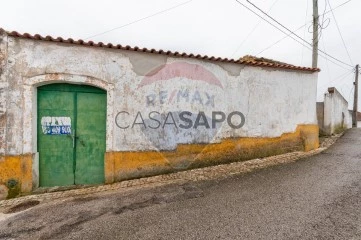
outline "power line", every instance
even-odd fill
[[[293,32],[297,31],[303,27],[307,25],[308,24],[304,24],[294,31],[289,32],[291,33],[285,34],[287,35],[274,43],[257,54],[256,55],[256,56],[260,54],[269,49],[283,40],[289,37],[295,40],[291,35],[293,34]],[[346,68],[339,64],[333,61],[332,61],[326,57],[320,54],[320,56],[329,61],[342,68],[346,69]],[[305,45],[301,43],[302,45],[303,46],[312,51],[312,49],[310,47],[306,46]],[[255,13],[258,17],[259,15]],[[327,14],[327,11],[326,13],[323,14]],[[273,24],[270,25],[274,26]],[[301,42],[296,41],[299,43]],[[239,2],[237,0],[235,1]],[[284,33],[283,30],[282,32]]]
[[[327,13],[326,11],[326,14],[332,11],[333,10],[334,10],[350,2],[352,0],[349,0],[345,2],[332,9],[331,7],[331,11],[330,9]]]
[[[85,40],[99,36],[113,31],[119,29],[136,23],[150,18],[155,16],[166,12],[172,10],[181,6],[189,3],[193,1],[194,0],[190,0],[188,1],[187,1],[169,8],[165,9],[155,13],[139,19],[133,21],[125,24],[118,27],[113,28],[97,34],[89,36],[83,39]]]
[[[282,38],[272,44],[258,53],[254,55],[258,56],[265,51],[271,48],[276,45],[280,42],[289,37],[293,39],[294,41],[295,39],[290,36],[292,34],[290,33],[288,34]],[[330,59],[320,54],[319,56],[325,59],[325,60],[330,62],[340,67],[341,68],[348,70],[350,69],[345,67],[344,66],[337,63],[338,62],[333,61]],[[308,49],[312,51],[313,50],[309,47],[303,44],[301,45]],[[300,29],[300,28],[298,29],[294,31],[296,31]]]
[[[262,21],[263,20],[260,20],[249,33],[243,41],[237,46],[236,50],[232,53],[231,57],[232,57],[237,53],[241,46],[243,46],[243,45],[248,39],[252,34],[258,27]],[[274,2],[269,9],[268,12],[270,12],[273,7],[279,0],[275,0]]]
[[[303,43],[299,41],[290,35],[292,35],[292,31],[291,33],[287,33],[269,21],[264,18],[260,15],[245,5],[237,0],[236,0],[237,2],[253,13],[259,17],[263,20],[270,24],[272,26],[286,35],[284,38],[285,38],[289,37],[303,46],[311,50],[310,47],[307,46]],[[346,69],[346,68],[333,61],[329,60],[331,62],[335,64],[336,65],[340,66],[342,68]],[[328,59],[327,58],[321,55],[320,56],[322,57],[326,59]]]
[[[351,58],[347,47],[341,32],[337,21],[334,13],[332,9],[332,7],[329,0],[327,0],[328,3],[331,9],[332,14],[336,24],[339,34],[341,38],[347,54],[351,64],[353,64],[352,60]]]
[[[268,14],[251,2],[252,1],[247,0],[247,2],[251,4],[251,5],[257,9],[269,18],[275,22],[283,28],[290,32],[293,35],[302,41],[306,43],[311,46],[312,46],[312,44],[308,42],[304,39],[285,26],[281,23]],[[341,63],[350,67],[354,67],[353,66],[346,63],[334,57],[323,51],[319,49],[316,49],[320,52],[321,52],[327,56]],[[246,6],[245,5],[241,3],[237,0],[235,0],[239,3],[244,6]]]
[[[318,17],[324,17],[324,15],[329,13],[334,10],[338,9],[339,7],[343,6],[351,1],[352,0],[349,0],[339,5],[332,9],[331,7],[330,10],[325,12],[320,16]],[[311,20],[307,22],[312,22],[312,20]]]
[[[285,39],[289,37],[291,37],[289,36],[293,34],[289,33],[287,35],[278,40],[267,47],[258,53],[257,52],[256,56],[260,54],[269,49],[275,45],[276,45]],[[302,25],[302,26],[298,28],[295,30],[293,31],[295,32],[299,30],[306,25]]]
[[[330,69],[329,64],[327,59],[326,62],[328,75],[330,78]],[[322,42],[324,51],[326,52],[326,47],[324,38],[321,39]]]
[[[255,55],[258,55],[262,53],[267,50],[276,45],[285,39],[289,37],[289,35],[292,35],[290,34],[289,34],[285,37],[283,37],[272,44],[263,50],[261,51],[257,54]],[[295,32],[304,27],[309,23],[313,21],[312,20],[307,22],[306,23],[293,31],[294,32]],[[340,7],[346,4],[352,0],[349,0],[345,2],[332,9],[333,10],[335,10]],[[321,15],[322,17],[326,14],[330,13],[332,11],[330,10],[328,11],[327,11],[322,15]]]
[[[354,75],[352,73],[354,72],[352,72],[348,74],[337,82],[338,83],[334,82],[336,84],[334,85],[342,83],[344,83],[340,86],[344,86],[346,83],[343,82],[348,78],[346,77],[350,76],[350,74]]]
[[[348,99],[352,98],[351,97],[351,95],[353,91],[355,88],[354,84],[353,87],[351,89]]]
[[[309,1],[307,0],[306,3],[307,4],[306,7],[305,23],[306,26],[307,24],[308,9],[309,7]],[[302,48],[301,55],[301,65],[303,65],[303,60],[304,48]],[[304,34],[303,38],[307,37],[306,36],[306,27],[304,30]]]
[[[340,95],[344,96],[345,99],[346,97],[346,95],[343,90],[344,90],[345,86],[346,88],[348,84],[347,85],[347,81],[346,84],[343,79],[343,81],[344,83],[340,86],[342,94]],[[351,87],[351,90],[352,92],[352,88],[355,86]],[[350,97],[350,95],[348,99],[345,100],[349,101],[348,100]],[[347,79],[346,76],[345,79]]]
[[[341,82],[347,77],[351,74],[353,73],[353,69],[351,70],[349,70],[338,76],[332,80],[327,82],[328,83],[322,84],[324,85],[319,86],[319,88],[323,88],[325,86],[333,83],[339,80],[339,82]]]
[[[235,1],[237,2],[253,13],[272,26],[278,30],[294,40],[300,44],[306,47],[308,47],[301,42],[297,40],[291,36],[290,37],[291,33],[289,34],[284,31],[269,21],[262,17],[262,16],[255,12],[251,9],[242,3],[237,0]]]
[[[352,70],[348,71],[332,80],[327,84],[330,84],[334,82],[339,80],[339,82],[340,82],[346,78],[348,76],[354,72],[354,69],[350,69]]]
[[[265,51],[271,48],[276,45],[280,42],[289,37],[293,39],[294,41],[295,39],[290,36],[291,34],[292,33],[288,33],[287,35],[275,42],[266,48],[254,55],[258,56]],[[338,62],[333,61],[330,59],[320,54],[319,56],[325,59],[325,60],[330,62],[344,69],[349,70],[349,68],[344,67],[344,66],[337,63]],[[301,45],[308,49],[312,51],[312,49],[310,47],[306,46],[303,44]],[[294,30],[297,31],[301,28]]]
[[[336,81],[339,80],[337,83],[338,84],[342,83],[348,76],[350,76],[351,73],[353,73],[352,69],[351,71],[346,72],[339,76],[333,80],[322,85],[323,86],[318,87],[318,89],[325,87],[326,85],[330,85]],[[321,96],[323,93],[321,92],[317,97]]]
[[[322,36],[323,30],[327,28],[328,27],[330,22],[330,18],[324,19],[326,13],[327,7],[327,0],[325,0],[325,7],[322,15],[318,17],[320,18],[318,19],[322,18],[321,23],[318,24],[319,34],[319,39],[317,40],[320,40]],[[313,32],[308,31],[311,33]],[[327,24],[324,23],[327,22]],[[327,26],[324,26],[325,25]]]

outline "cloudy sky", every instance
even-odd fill
[[[100,1],[80,0],[76,1],[64,0],[60,1],[38,0],[14,0],[2,2],[3,10],[0,15],[0,27],[9,30],[55,36],[70,37],[74,39],[83,39],[135,46],[232,58],[236,59],[245,55],[256,55],[274,59],[297,65],[306,66],[311,66],[311,51],[299,43],[288,37],[284,39],[285,34],[276,29],[245,8],[235,0],[135,0],[131,1],[119,0],[104,0]],[[322,31],[319,48],[323,51],[345,63],[353,66],[361,62],[361,0],[319,0],[319,13],[329,12],[321,19]],[[255,4],[284,25],[309,42],[312,41],[311,25],[312,15],[312,0],[250,0]],[[329,86],[337,87],[352,107],[354,75],[351,68],[328,57],[324,58],[319,56],[319,66],[322,70],[319,75],[318,90],[318,100],[322,101],[324,93]],[[238,0],[253,10],[258,11],[245,0]],[[350,56],[348,55],[338,30],[337,23],[340,30]],[[335,8],[346,2],[348,2],[334,10],[332,15],[331,8]],[[273,44],[282,39],[278,44]]]

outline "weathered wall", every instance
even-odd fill
[[[64,82],[93,85],[107,90],[107,135],[105,165],[106,182],[111,182],[123,179],[211,164],[217,162],[226,162],[264,156],[301,149],[310,150],[318,147],[318,132],[315,101],[316,97],[317,73],[245,66],[231,63],[221,63],[146,53],[96,48],[8,37],[8,59],[6,68],[8,83],[6,109],[6,116],[3,123],[7,130],[4,137],[6,144],[0,145],[0,151],[7,156],[19,156],[32,154],[33,177],[37,179],[36,112],[36,86],[57,82]],[[226,121],[212,125],[212,112],[224,111],[227,117],[236,110],[244,115],[244,125],[237,129],[231,127]],[[182,122],[178,114],[183,111],[195,113],[189,118],[195,123],[198,112],[204,112],[205,119],[209,121],[210,128],[203,124],[186,129],[178,127]],[[157,123],[148,114],[153,111],[159,112],[153,115],[163,126],[153,130]],[[240,125],[242,118],[235,116],[232,121],[234,125]],[[175,115],[175,119],[167,118],[169,112]],[[137,117],[139,111],[144,119]],[[34,178],[33,187],[37,185]]]
[[[32,183],[32,165],[33,157],[30,153],[26,155],[10,156],[5,156],[0,159],[0,185],[5,186],[8,190],[9,197],[17,196],[21,192],[30,192],[33,186]]]
[[[317,102],[316,104],[317,118],[320,131],[320,134],[323,134],[323,132],[322,132],[324,128],[324,102]]]
[[[6,143],[5,139],[6,129],[6,104],[7,96],[6,98],[7,90],[6,65],[7,61],[7,37],[4,32],[3,33],[0,29],[0,157],[5,155],[5,148]]]
[[[346,128],[348,129],[352,128],[352,118],[353,112],[352,110],[348,110],[348,116],[346,118]]]
[[[158,151],[130,151],[114,152],[106,154],[106,181],[109,182],[119,181],[125,179],[135,178],[167,172],[178,171],[184,169],[212,165],[222,163],[226,163],[270,156],[295,151],[308,151],[318,147],[318,132],[319,130],[317,125],[299,125],[295,132],[282,134],[280,137],[260,138],[243,137],[235,138],[228,138],[223,140],[219,143],[211,144],[182,144],[178,146],[176,150],[160,152]]]
[[[330,135],[332,134],[341,132],[348,128],[352,127],[352,115],[350,115],[348,108],[348,103],[345,99],[337,90],[337,89],[332,87],[328,89],[328,92],[324,94],[323,113],[321,110],[321,105],[318,106],[318,119],[323,118],[323,123],[319,121],[319,125],[321,133],[326,135]]]

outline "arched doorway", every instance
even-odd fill
[[[84,85],[77,85],[61,83],[57,83],[38,87],[37,107],[37,146],[39,154],[39,163],[40,187],[76,185],[81,184],[95,184],[104,183],[104,154],[106,150],[106,114],[107,96],[106,91],[95,87]]]

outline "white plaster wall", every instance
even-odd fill
[[[348,111],[348,114],[345,115],[347,115],[346,122],[346,128],[348,129],[352,128],[352,111]]]
[[[335,88],[334,92],[328,93],[325,94],[324,103],[324,132],[327,134],[334,134],[336,129],[342,127],[344,128],[348,128],[352,127],[352,115],[350,115],[348,108],[348,103],[342,95]]]
[[[36,153],[36,86],[54,82],[68,82],[78,84],[88,84],[104,88],[112,94],[108,95],[107,151],[126,151],[155,149],[164,150],[171,150],[181,143],[196,143],[219,142],[222,138],[235,137],[276,137],[289,132],[294,132],[298,124],[317,124],[316,103],[317,73],[300,72],[238,65],[234,64],[210,62],[184,58],[174,58],[153,54],[97,48],[22,39],[9,37],[8,45],[9,61],[7,68],[9,83],[7,110],[8,114],[7,154]],[[153,110],[162,113],[184,111],[198,112],[203,110],[209,117],[212,111],[223,111],[227,113],[238,110],[245,115],[245,125],[239,129],[232,129],[226,123],[215,129],[193,129],[186,131],[170,128],[160,131],[152,131],[136,126],[132,129],[120,129],[115,122],[115,115],[122,111],[127,111],[133,118],[138,111],[146,114]],[[161,80],[145,86],[140,86],[147,73],[163,64],[184,63],[195,66],[202,71],[212,73],[220,82],[223,87],[217,87],[209,83],[180,76],[175,76],[165,81]],[[193,93],[197,91],[205,97],[205,92],[214,97],[214,106],[171,101],[169,96],[172,92],[187,89]],[[158,94],[162,91],[167,92],[167,103],[154,106],[146,106],[146,96],[150,94]],[[171,69],[173,75],[178,69]],[[123,121],[133,121],[129,117]]]

